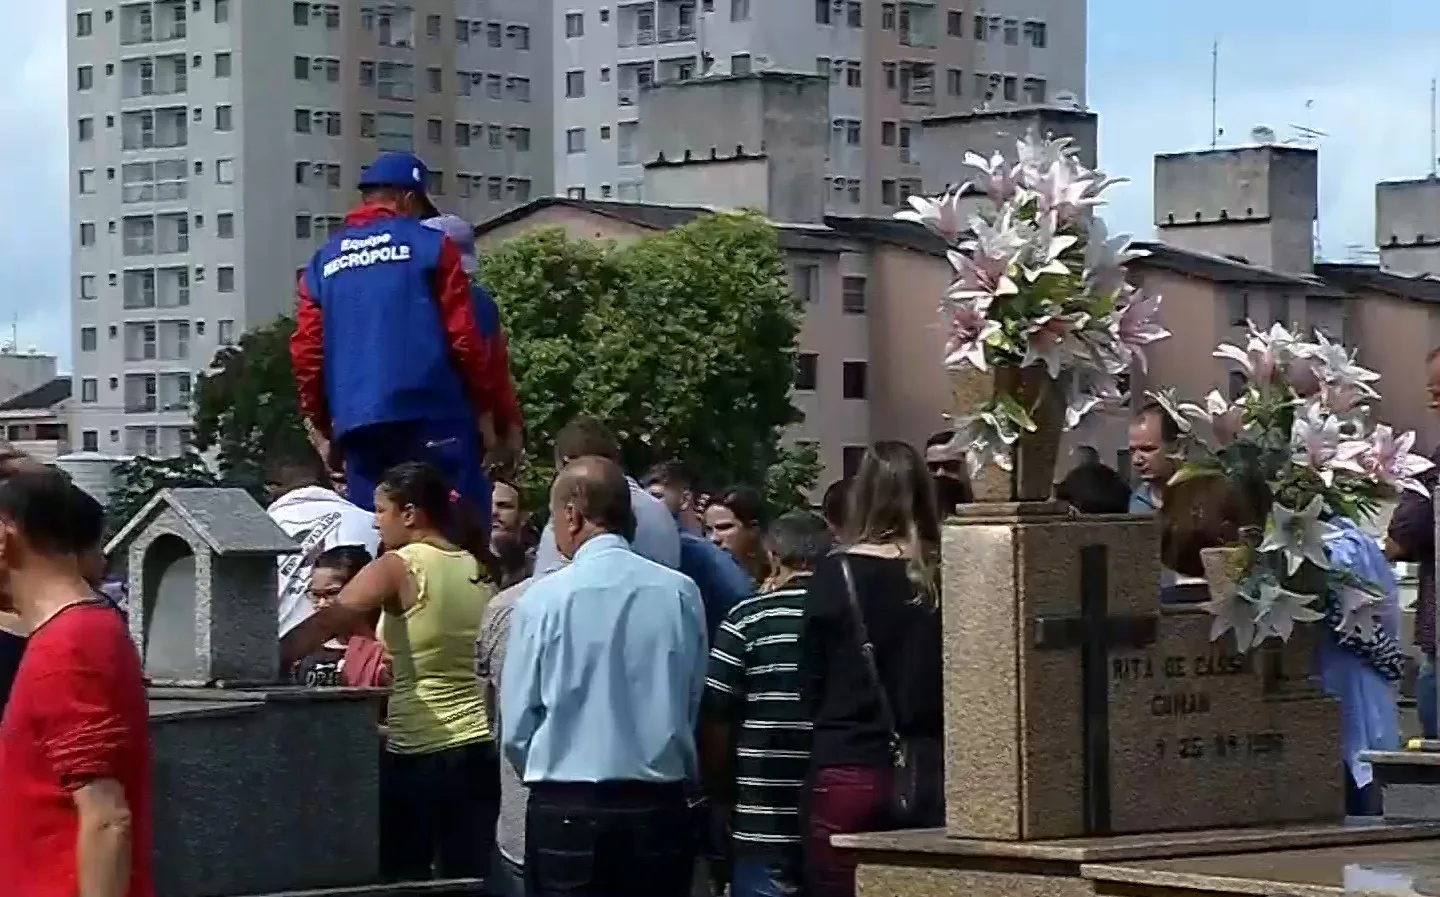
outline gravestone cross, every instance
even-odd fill
[[[1080,616],[1037,616],[1033,621],[1034,647],[1040,651],[1081,649],[1082,706],[1083,803],[1085,831],[1095,834],[1108,834],[1111,830],[1110,796],[1111,792],[1109,718],[1110,696],[1110,648],[1146,649],[1156,641],[1158,615],[1108,615],[1108,551],[1104,544],[1083,546],[1079,551]]]
[[[107,556],[124,552],[128,559],[131,634],[143,658],[145,671],[152,684],[195,685],[230,684],[272,684],[279,678],[276,556],[295,552],[300,547],[274,523],[256,501],[241,489],[162,489],[106,545]]]

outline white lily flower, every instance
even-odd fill
[[[1334,590],[1339,606],[1341,618],[1334,631],[1345,636],[1353,636],[1367,643],[1374,641],[1380,620],[1379,613],[1383,596],[1374,594],[1349,581],[1344,581],[1335,586]]]
[[[907,200],[911,208],[894,213],[895,218],[921,224],[950,244],[955,243],[963,233],[966,223],[962,216],[961,199],[969,185],[967,184],[934,198],[912,196]]]
[[[1427,498],[1431,493],[1418,477],[1435,467],[1430,460],[1410,451],[1415,442],[1415,433],[1409,430],[1397,438],[1389,425],[1381,424],[1376,426],[1368,443],[1362,443],[1364,447],[1360,462],[1364,470],[1380,482],[1395,488],[1412,491]]]
[[[1273,504],[1269,523],[1264,538],[1258,550],[1262,553],[1282,551],[1286,563],[1287,575],[1293,576],[1306,560],[1327,571],[1330,566],[1323,539],[1330,528],[1319,519],[1325,505],[1323,499],[1317,495],[1300,511],[1289,509],[1277,501]]]
[[[1257,646],[1272,635],[1283,641],[1288,641],[1296,623],[1313,622],[1324,618],[1324,614],[1310,606],[1319,596],[1303,594],[1288,590],[1274,582],[1263,582],[1260,586],[1260,611],[1256,620],[1256,630],[1253,645]]]
[[[1212,623],[1210,633],[1210,641],[1217,641],[1228,632],[1234,632],[1237,649],[1242,653],[1246,651],[1255,643],[1256,627],[1256,607],[1248,597],[1238,591],[1234,594],[1220,599],[1213,599],[1200,606],[1212,614]]]
[[[1316,473],[1328,488],[1333,482],[1336,472],[1342,470],[1358,474],[1365,474],[1359,459],[1369,447],[1367,443],[1355,441],[1342,441],[1342,424],[1338,417],[1330,413],[1316,400],[1307,405],[1303,415],[1296,415],[1292,427],[1291,439],[1292,459],[1295,464],[1308,467]]]

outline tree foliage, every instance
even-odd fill
[[[196,391],[195,446],[202,452],[214,451],[218,469],[225,480],[252,488],[263,483],[265,462],[277,452],[308,451],[308,442],[299,413],[288,348],[295,325],[293,318],[283,317],[270,324],[244,333],[237,345],[221,349],[214,359],[211,372],[200,376]]]
[[[620,438],[626,468],[637,473],[656,461],[682,457],[706,483],[719,486],[732,482],[764,484],[772,501],[788,507],[800,502],[820,471],[813,449],[784,450],[779,442],[784,427],[799,420],[790,398],[795,368],[794,348],[801,315],[789,290],[776,231],[758,216],[725,214],[706,217],[656,237],[620,247],[573,240],[557,229],[539,230],[503,244],[485,259],[480,276],[499,298],[510,340],[512,369],[527,420],[527,492],[536,497],[553,475],[554,437],[567,420],[582,411],[608,423]]]
[[[109,496],[106,509],[107,538],[126,524],[162,488],[211,487],[221,485],[220,480],[197,453],[189,452],[181,456],[167,459],[133,458],[118,465],[114,472],[116,486]]]

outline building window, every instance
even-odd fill
[[[442,36],[442,17],[439,15],[427,15],[426,22],[426,35],[428,39],[434,41],[439,40]]]
[[[92,352],[97,350],[97,331],[95,327],[83,327],[80,331],[80,348],[82,352]]]
[[[307,240],[311,239],[312,233],[312,218],[307,214],[296,215],[295,222],[295,235],[297,239],[303,240]]]
[[[94,378],[83,378],[81,382],[81,402],[88,404],[96,403],[98,400],[98,381]]]
[[[867,398],[867,363],[863,361],[844,361],[842,367],[842,395],[844,399],[862,400]]]
[[[217,238],[222,239],[232,239],[234,236],[234,214],[230,212],[222,212],[217,214],[216,219],[216,230]]]
[[[83,195],[95,193],[95,169],[80,169],[78,172],[78,192]]]
[[[583,70],[567,71],[565,78],[566,92],[566,98],[580,98],[585,96],[585,91],[584,74]]]
[[[986,16],[978,14],[973,17],[973,29],[972,36],[974,40],[981,41],[985,40],[986,36]]]
[[[94,275],[82,275],[80,278],[80,298],[83,300],[92,300],[96,298],[96,279]]]
[[[1023,95],[1026,103],[1038,105],[1046,103],[1047,89],[1047,83],[1044,79],[1031,77],[1025,79],[1023,85]]]
[[[585,187],[581,186],[573,186],[567,188],[566,193],[567,198],[573,200],[584,200],[586,192]],[[492,181],[498,181],[498,179],[492,179]]]
[[[947,12],[947,35],[958,37],[963,36],[964,30],[964,16],[963,11],[957,10],[952,10]]]
[[[94,132],[94,122],[92,117],[84,117],[77,120],[77,142],[88,142],[93,140]]]
[[[749,74],[752,70],[752,57],[748,54],[737,54],[731,56],[731,74],[738,75]]]
[[[830,0],[815,0],[815,20],[817,24],[828,25],[832,24],[831,11],[831,5]]]
[[[233,61],[232,54],[228,52],[216,53],[214,57],[214,76],[217,78],[229,78],[232,74],[232,67]]]
[[[89,12],[81,12],[76,14],[76,26],[75,31],[76,37],[90,37],[93,33],[93,15]]]
[[[233,267],[226,266],[222,266],[217,269],[217,292],[226,293],[234,292],[235,288],[235,271]]]
[[[894,206],[898,204],[897,193],[897,185],[895,180],[891,179],[883,179],[881,182],[881,204],[887,206]]]
[[[79,241],[81,246],[94,246],[96,238],[96,231],[95,224],[90,222],[80,223],[79,232]]]
[[[882,67],[884,74],[886,90],[896,90],[898,85],[897,64],[894,62],[883,62]]]
[[[796,299],[803,303],[818,301],[820,285],[820,269],[818,265],[806,264],[795,266],[792,276],[792,292]]]
[[[234,159],[220,159],[216,161],[216,180],[217,184],[232,184],[234,181]]]
[[[77,67],[76,74],[77,91],[87,91],[93,88],[94,71],[93,66],[87,65]]]
[[[862,70],[860,61],[847,61],[845,64],[846,86],[851,87],[862,87]]]
[[[529,26],[517,25],[510,26],[513,37],[515,49],[520,50],[530,50],[530,31]]]
[[[442,70],[437,67],[431,67],[427,69],[427,88],[430,93],[435,94],[442,93],[443,87]]]
[[[733,22],[748,21],[750,17],[750,0],[731,0],[730,5],[730,20]]]
[[[229,319],[222,319],[218,323],[217,343],[223,347],[234,344],[234,321]]]
[[[881,17],[881,26],[883,30],[894,30],[896,27],[896,7],[894,3],[884,3],[881,8],[882,12]]]
[[[956,97],[962,96],[963,92],[963,81],[964,77],[962,69],[947,69],[947,92],[949,96]]]
[[[301,27],[309,25],[309,8],[310,4],[307,2],[295,2],[292,7],[292,20],[294,25]]]
[[[842,280],[842,312],[849,314],[863,314],[866,310],[866,291],[867,281],[865,277],[859,276],[844,276]]]
[[[796,371],[794,383],[794,389],[798,391],[813,391],[817,389],[818,377],[818,354],[811,352],[802,352],[796,354]]]
[[[1039,21],[1027,21],[1024,26],[1026,38],[1032,47],[1039,48],[1045,48],[1048,42],[1047,27],[1045,22]]]
[[[294,129],[297,134],[307,134],[311,133],[311,111],[307,109],[296,109],[294,112]]]
[[[848,0],[846,8],[846,23],[848,27],[858,28],[862,27],[862,4],[857,0]]]
[[[359,82],[362,87],[371,87],[375,86],[376,80],[376,66],[373,61],[363,60],[359,64]]]
[[[436,118],[427,119],[426,130],[428,143],[438,144],[443,142],[443,120]]]
[[[215,129],[219,132],[228,132],[233,130],[232,109],[231,105],[221,105],[216,107],[215,112]]]
[[[214,23],[219,24],[229,23],[229,4],[230,0],[215,0],[214,7]]]
[[[1227,305],[1230,325],[1243,327],[1249,325],[1251,318],[1250,304],[1248,293],[1237,290],[1231,290],[1227,296]]]
[[[1018,79],[1014,76],[1005,76],[1002,83],[1003,99],[1008,102],[1015,102],[1018,97]]]
[[[308,57],[304,56],[295,56],[293,60],[293,72],[295,80],[309,80],[310,62]]]
[[[88,452],[98,452],[98,431],[92,430],[84,430],[82,433],[82,450]]]
[[[583,13],[567,13],[565,17],[565,33],[567,38],[575,38],[584,36],[584,28]]]
[[[852,478],[857,475],[866,451],[868,447],[861,445],[847,445],[842,448],[842,476],[846,478]]]
[[[1003,27],[1003,40],[1004,44],[1014,46],[1019,45],[1019,24],[1017,20],[1011,19],[1005,19]]]

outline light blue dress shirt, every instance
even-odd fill
[[[1318,654],[1319,675],[1325,692],[1340,701],[1342,733],[1342,761],[1358,787],[1366,787],[1374,779],[1371,766],[1357,758],[1363,750],[1398,750],[1400,745],[1397,704],[1391,685],[1371,666],[1355,654],[1341,647],[1333,637],[1321,638]],[[1385,592],[1379,615],[1387,634],[1396,638],[1400,631],[1402,613],[1398,594],[1398,584],[1379,544],[1348,520],[1332,520],[1340,532],[1326,540],[1326,549],[1332,568],[1347,571]]]
[[[583,543],[570,564],[536,581],[513,611],[501,681],[501,743],[506,756],[525,782],[680,781],[699,778],[694,734],[705,681],[708,648],[704,608],[698,588],[690,578],[638,555],[619,535],[605,534]]]
[[[627,477],[630,490],[632,511],[636,519],[636,530],[633,548],[640,555],[672,569],[680,569],[680,541],[678,525],[667,506],[644,489],[634,480]],[[546,524],[536,551],[534,570],[537,576],[552,572],[564,566],[565,562],[556,547],[552,520]]]

